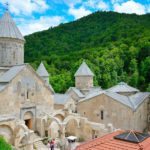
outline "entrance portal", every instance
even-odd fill
[[[34,120],[33,113],[31,111],[27,111],[24,115],[24,117],[25,125],[30,129],[34,129]]]
[[[25,120],[25,125],[30,129],[32,129],[32,119],[29,119]]]

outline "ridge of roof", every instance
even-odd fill
[[[5,90],[5,88],[8,84],[6,83],[8,83],[21,71],[27,66],[28,67],[35,73],[38,78],[39,78],[44,82],[41,78],[42,77],[38,76],[34,69],[27,63],[23,64],[16,65],[12,67],[1,76],[0,77],[0,90],[1,92],[4,88]],[[44,86],[46,87],[54,94],[55,93],[54,90],[50,84]]]
[[[7,10],[3,15],[0,20],[0,37],[5,38],[13,38],[18,39],[24,41],[25,41],[25,40],[18,28],[12,18],[9,12]]]
[[[81,98],[85,97],[80,90],[75,87],[71,87],[66,91],[66,95],[71,89]]]
[[[134,112],[146,98],[146,96],[147,98],[150,94],[149,92],[140,92],[130,96],[121,95],[121,94],[105,90],[103,90],[101,91],[95,92],[88,95],[84,98],[79,101],[79,103],[84,102],[91,99],[92,98],[98,96],[102,94],[106,94],[105,95],[110,97],[115,100],[116,100],[121,103],[127,106],[133,110]]]
[[[36,72],[37,72],[38,75],[42,77],[49,77],[49,74],[44,65],[43,62],[41,62]]]
[[[121,82],[116,85],[106,90],[113,92],[139,92],[139,90],[135,88],[130,86],[126,83],[125,82]]]
[[[83,61],[82,63],[76,72],[74,76],[76,77],[77,76],[94,76],[93,72],[91,70],[85,62]]]

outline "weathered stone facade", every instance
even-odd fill
[[[15,39],[5,38],[0,38],[0,66],[12,66],[20,64],[23,64],[24,62],[24,41],[19,40]]]
[[[38,111],[46,111],[51,112],[53,109],[53,99],[52,92],[48,86],[45,83],[33,70],[29,65],[25,65],[25,66],[19,74],[8,84],[4,90],[0,92],[0,114],[8,114],[11,112],[12,112],[18,116],[20,116],[20,108],[24,106],[24,104],[28,101],[32,104],[36,105],[36,108],[40,110]]]
[[[79,89],[80,89],[84,92],[85,90],[85,93],[87,89],[88,91],[88,89],[93,87],[93,77],[89,76],[77,76],[75,80],[75,86]]]
[[[134,111],[130,108],[125,105],[122,104],[104,94],[101,94],[101,95],[94,97],[88,100],[79,102],[77,108],[78,113],[85,117],[89,119],[89,121],[100,123],[106,125],[110,123],[112,124],[114,128],[119,129],[119,128],[127,130],[135,130],[142,131],[146,129],[147,127],[148,120],[147,115],[148,113],[147,104],[149,100],[148,98],[140,105],[138,109]]]

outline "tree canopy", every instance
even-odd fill
[[[50,82],[56,92],[65,92],[67,88],[74,85],[74,74],[78,68],[84,58],[87,63],[95,75],[94,81],[95,85],[99,85],[103,88],[107,88],[121,81],[126,82],[133,86],[138,88],[143,91],[145,90],[149,91],[150,87],[150,18],[150,14],[143,15],[129,14],[123,14],[112,12],[97,12],[82,18],[73,22],[62,24],[56,27],[43,31],[35,33],[31,35],[25,37],[26,41],[25,48],[25,61],[30,63],[36,69],[40,63],[40,61],[44,61],[45,66],[50,74]]]

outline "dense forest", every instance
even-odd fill
[[[129,14],[121,14],[113,12],[96,12],[88,16],[82,18],[76,21],[64,24],[60,24],[59,26],[40,32],[35,33],[31,35],[25,37],[26,41],[25,48],[25,62],[29,62],[36,69],[42,60],[50,74],[50,82],[56,92],[65,92],[70,86],[74,86],[74,74],[77,69],[84,59],[95,75],[94,82],[96,86],[98,85],[105,89],[114,85],[121,81],[126,82],[131,85],[138,88],[143,91],[150,91],[150,14],[143,15]]]

